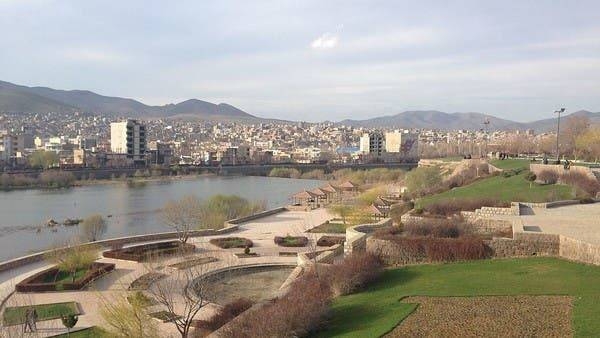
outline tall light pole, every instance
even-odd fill
[[[560,109],[555,111],[554,113],[558,114],[557,125],[556,145],[556,151],[557,155],[556,161],[558,162],[560,159],[559,143],[560,125],[560,119],[561,113],[564,113],[566,109],[564,108],[560,108]]]

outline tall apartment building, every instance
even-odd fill
[[[385,135],[385,151],[389,153],[399,153],[400,157],[406,159],[414,159],[418,158],[418,134],[410,132],[406,130],[404,131],[396,130],[392,132],[387,132]]]
[[[7,132],[0,132],[0,160],[6,164],[13,164],[14,160],[17,156],[17,137],[10,133],[6,131]]]
[[[128,119],[127,121],[111,123],[111,152],[118,154],[125,154],[127,158],[136,162],[141,162],[145,160],[146,148],[146,133],[145,126],[136,120]]]
[[[373,132],[369,133],[365,133],[361,136],[360,141],[360,152],[364,154],[370,154],[376,156],[380,156],[384,152],[385,146],[385,142],[383,134],[378,132]]]

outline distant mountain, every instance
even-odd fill
[[[77,111],[95,113],[111,113],[134,117],[170,117],[174,116],[215,120],[260,120],[255,116],[251,115],[233,106],[224,103],[216,104],[195,99],[188,100],[175,104],[170,104],[162,106],[150,106],[135,100],[126,98],[103,96],[90,91],[82,90],[58,90],[45,87],[28,87],[0,81],[0,111],[5,112],[68,112]]]
[[[484,128],[483,121],[490,120],[490,128],[497,129],[503,129],[507,126],[515,124],[516,122],[498,118],[493,116],[479,113],[446,113],[438,111],[407,111],[395,115],[379,117],[365,120],[344,120],[339,122],[339,124],[346,125],[369,127],[375,128],[380,127],[414,128],[435,129],[449,130],[464,129],[480,129]]]
[[[479,113],[446,113],[438,111],[407,111],[395,115],[385,116],[362,120],[344,120],[337,123],[341,125],[348,125],[358,127],[381,128],[415,128],[424,129],[457,130],[461,129],[474,130],[484,129],[484,121],[489,121],[488,130],[520,130],[533,129],[537,132],[542,132],[554,130],[556,126],[556,118],[545,119],[524,123],[498,118],[493,116]],[[600,124],[600,113],[594,113],[587,111],[576,111],[578,112],[563,116],[563,121],[572,116],[587,116],[593,124]]]

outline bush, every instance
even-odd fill
[[[328,269],[325,278],[329,280],[333,294],[337,296],[350,294],[362,289],[368,284],[379,278],[383,271],[383,266],[380,260],[376,255],[369,253],[355,253],[345,258],[341,263],[335,264]]]
[[[210,243],[219,247],[223,249],[236,248],[248,248],[253,246],[253,242],[249,239],[240,237],[224,237],[220,238],[214,238],[209,241]]]
[[[537,176],[537,180],[544,183],[545,184],[556,184],[558,181],[559,176],[558,173],[552,170],[543,170],[539,172]]]
[[[274,236],[274,243],[280,246],[285,247],[303,247],[307,245],[308,243],[308,238],[304,236],[292,236],[288,235],[284,237],[278,236]]]
[[[463,236],[472,232],[471,227],[460,220],[434,219],[426,219],[421,222],[415,223],[411,223],[404,225],[404,231],[409,236],[417,236],[443,238],[457,238]]]
[[[327,236],[327,235],[319,238],[317,242],[317,246],[324,246],[329,247],[338,244],[343,244],[345,240],[345,237],[339,236]]]
[[[432,203],[424,207],[425,211],[432,215],[448,216],[456,214],[462,211],[473,211],[482,207],[509,207],[510,203],[492,199],[484,198],[464,198],[458,199],[446,200]]]
[[[577,172],[569,171],[560,175],[560,182],[563,184],[569,185],[584,192],[584,193],[588,195],[583,197],[591,197],[596,196],[597,193],[600,192],[600,183],[597,179],[589,177],[583,173]]]
[[[255,337],[297,337],[305,336],[317,329],[328,310],[332,294],[329,286],[324,280],[312,275],[307,274],[292,283],[288,293],[256,310],[251,310],[229,324],[222,332],[222,337],[248,338]]]
[[[253,306],[254,303],[250,300],[245,298],[239,298],[227,304],[217,311],[217,313],[207,320],[199,320],[194,322],[194,327],[199,328],[204,328],[209,330],[214,331],[218,329]]]
[[[270,172],[268,176],[271,177],[292,178],[300,178],[302,173],[298,170],[293,168],[286,168],[280,167],[282,168],[277,167],[279,168],[273,168]]]

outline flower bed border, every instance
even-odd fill
[[[115,263],[106,263],[94,262],[84,276],[72,282],[60,283],[61,287],[57,288],[59,284],[54,282],[50,283],[33,282],[36,280],[47,274],[51,273],[56,274],[58,270],[56,266],[37,273],[27,278],[16,284],[15,289],[18,292],[37,292],[60,291],[65,291],[80,290],[92,281],[115,269]]]

